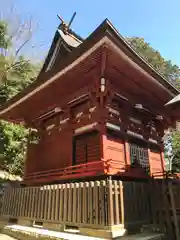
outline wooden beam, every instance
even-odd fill
[[[107,65],[108,55],[107,51],[108,47],[109,46],[105,45],[102,47],[101,58],[101,66],[99,67],[101,67],[100,71],[101,77],[105,77],[106,69]]]

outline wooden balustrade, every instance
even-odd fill
[[[57,180],[72,179],[81,178],[89,176],[93,176],[100,175],[104,174],[104,162],[102,159],[101,161],[97,161],[89,162],[84,164],[80,164],[72,166],[66,167],[67,168],[54,169],[46,171],[37,172],[31,173],[24,177],[24,179],[26,182],[31,181],[37,181],[35,182],[41,181],[45,179],[52,180]]]
[[[128,173],[132,165],[128,165],[118,160],[112,159],[106,159],[108,160],[101,159],[103,160],[85,163],[67,167],[58,169],[55,169],[44,171],[30,173],[24,177],[24,181],[28,184],[28,182],[42,182],[58,180],[75,179],[87,177],[98,176],[106,174],[120,174],[126,172],[126,176],[130,176],[133,174],[129,173]],[[151,177],[158,178],[162,178],[164,177],[164,173],[159,173],[155,174]]]

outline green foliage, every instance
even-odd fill
[[[0,126],[0,132],[1,136],[0,139],[0,145],[1,147],[0,152],[1,152],[0,159],[1,168],[6,169],[11,173],[19,174],[21,175],[22,173],[25,154],[26,150],[26,146],[28,130],[24,128],[24,127],[20,125],[16,125],[1,121]]]
[[[180,132],[178,131],[173,131],[172,134],[172,147],[174,155],[173,157],[172,170],[176,172],[180,172]]]
[[[178,88],[180,89],[180,69],[177,65],[173,65],[171,61],[168,61],[163,58],[159,52],[151,47],[150,44],[145,42],[143,38],[135,37],[131,37],[133,38],[127,38],[127,40],[134,50],[148,62],[159,72],[168,80],[172,83]],[[174,156],[172,160],[172,167],[174,171],[176,171],[180,172],[180,132],[175,130],[171,136],[172,148],[172,155]],[[165,151],[165,156],[168,162],[167,151],[166,153]],[[165,147],[165,150],[168,151],[168,150],[170,146]]]
[[[174,84],[177,85],[179,85],[180,74],[180,70],[178,66],[177,65],[173,65],[171,61],[168,61],[163,58],[160,53],[160,52],[152,48],[149,43],[146,43],[143,38],[135,37],[131,37],[133,38],[127,38],[127,40],[137,53],[141,56],[148,62],[157,70],[168,80]]]
[[[0,49],[8,49],[8,48],[11,44],[10,37],[9,39],[8,32],[8,26],[6,22],[2,21],[0,21]]]
[[[13,46],[8,35],[8,26],[5,22],[0,21],[0,76],[0,105],[1,105],[18,93],[28,86],[36,78],[37,74],[40,69],[40,64],[35,65],[28,61],[22,56],[7,55],[8,49]],[[27,130],[23,126],[5,122],[0,120],[0,167],[5,169],[14,174],[22,174],[23,170],[27,138]]]

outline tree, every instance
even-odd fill
[[[174,85],[180,89],[180,69],[177,65],[173,65],[171,61],[169,61],[165,60],[157,50],[153,49],[149,43],[146,43],[144,39],[139,37],[130,37],[132,38],[127,38],[127,40],[134,50],[148,62],[157,70],[169,81],[174,84]],[[164,144],[165,142],[165,157],[167,161],[167,162],[172,160],[172,169],[174,171],[180,172],[180,132],[176,129],[168,133],[169,134],[165,136]],[[168,165],[167,163],[168,169],[171,164],[171,163],[168,163]]]
[[[25,59],[23,55],[21,55],[21,51],[26,44],[29,40],[29,36],[21,41],[21,44],[17,47],[15,51],[11,51],[14,47],[13,37],[17,39],[22,34],[23,28],[19,27],[11,36],[8,30],[8,25],[5,21],[0,21],[0,106],[4,103],[26,87],[35,79],[39,70],[40,70],[41,64],[32,64],[29,60]],[[22,174],[26,148],[27,136],[27,130],[23,126],[5,122],[6,121],[0,121],[0,166],[5,169],[14,174]]]
[[[172,83],[177,86],[180,86],[179,84],[180,74],[180,69],[177,65],[173,65],[171,61],[170,60],[168,61],[163,58],[160,53],[160,52],[152,48],[150,44],[145,42],[146,41],[142,38],[138,37],[133,37],[131,38],[127,38],[127,40],[129,43],[139,55],[140,55],[146,60],[157,70],[168,80]]]

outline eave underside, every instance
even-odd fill
[[[53,82],[32,95],[22,102],[8,110],[0,114],[1,118],[10,121],[24,121],[29,124],[30,122],[35,120],[41,113],[45,112],[53,107],[60,107],[67,102],[67,100],[76,87],[77,89],[85,86],[90,81],[93,74],[98,76],[101,63],[102,50],[104,50],[103,46],[106,46],[107,52],[107,62],[105,71],[107,80],[114,82],[119,90],[124,93],[133,104],[139,104],[141,103],[155,112],[163,114],[167,116],[176,116],[177,113],[164,107],[165,103],[169,101],[175,95],[159,83],[140,67],[136,64],[119,49],[116,48],[118,47],[109,40],[104,42],[81,62],[59,77]]]

